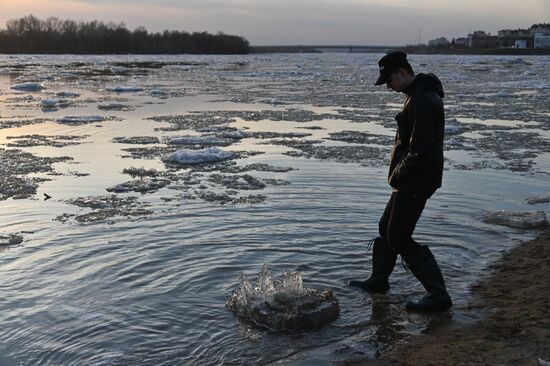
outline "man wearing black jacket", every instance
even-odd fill
[[[441,186],[443,166],[444,109],[442,100],[444,93],[440,80],[433,74],[415,74],[404,52],[390,52],[379,60],[380,75],[375,85],[386,84],[388,88],[404,93],[406,98],[403,109],[395,118],[397,123],[397,132],[392,152],[388,180],[392,188],[392,193],[379,223],[379,237],[373,240],[372,273],[366,281],[348,281],[348,286],[358,287],[371,293],[386,293],[389,287],[388,279],[394,267],[399,253],[414,276],[422,283],[427,293],[420,300],[409,300],[406,304],[406,308],[413,311],[422,311],[445,310],[452,306],[452,301],[447,292],[444,280],[439,267],[429,248],[418,243],[411,237],[428,198]]]

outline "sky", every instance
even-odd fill
[[[143,25],[150,31],[174,30],[219,32],[240,35],[248,39],[251,45],[386,45],[393,46],[422,43],[438,37],[455,38],[461,37],[474,30],[484,30],[494,35],[500,29],[528,28],[535,23],[550,22],[550,0],[373,0],[158,0],[154,1],[134,0],[0,0],[0,28],[5,28],[6,20],[32,14],[43,19],[52,16],[60,18],[87,21],[95,19],[105,21],[124,22],[129,29]]]

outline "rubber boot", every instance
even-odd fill
[[[387,246],[385,239],[383,237],[379,237],[373,240],[372,271],[368,279],[363,281],[359,280],[348,281],[347,286],[352,287],[358,287],[370,293],[386,293],[389,289],[389,284],[388,279],[394,268],[397,257],[397,253]]]
[[[427,292],[420,300],[409,300],[406,304],[406,309],[413,311],[440,311],[448,309],[452,306],[452,301],[446,289],[444,279],[433,255],[427,246],[423,246],[409,258],[405,258],[408,267],[413,274],[421,283]]]

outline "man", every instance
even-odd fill
[[[444,93],[440,80],[433,74],[415,74],[404,52],[390,52],[379,60],[380,75],[375,85],[386,84],[389,89],[404,93],[406,97],[403,109],[395,118],[397,122],[397,131],[391,157],[388,180],[392,188],[392,193],[379,223],[379,237],[373,240],[372,273],[366,281],[348,281],[348,286],[358,287],[370,293],[386,293],[389,289],[388,279],[394,268],[398,253],[403,258],[408,268],[428,292],[420,300],[409,300],[406,304],[406,308],[413,311],[424,311],[445,310],[452,306],[452,301],[447,292],[444,280],[439,267],[429,248],[418,243],[411,237],[428,198],[441,186],[443,166],[444,109],[442,100]]]

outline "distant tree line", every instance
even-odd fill
[[[153,33],[149,33],[142,25],[131,32],[123,23],[106,23],[101,21],[79,22],[51,17],[45,20],[38,19],[33,14],[17,19],[11,19],[6,22],[6,29],[0,30],[0,53],[60,53],[83,54],[157,54],[162,53],[177,54],[181,53],[204,54],[243,54],[249,52],[249,42],[243,37],[221,33],[213,34],[206,32],[165,31]]]

